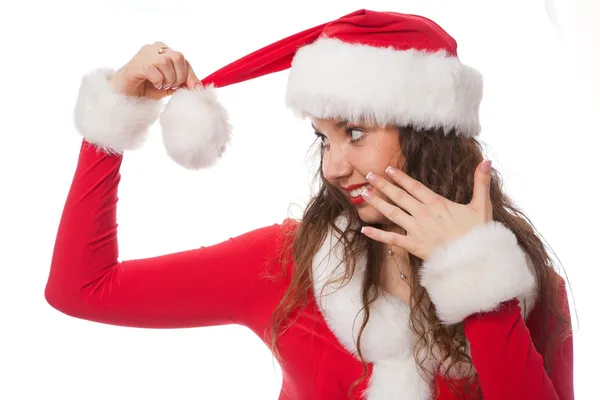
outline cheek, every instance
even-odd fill
[[[357,149],[352,153],[354,153],[351,158],[351,162],[355,169],[365,176],[370,172],[372,172],[382,176],[386,168],[389,164],[389,157],[376,149],[372,148],[367,148],[363,149]]]
[[[329,176],[331,171],[329,169],[329,157],[325,152],[322,157],[322,161],[321,166],[322,173],[326,180],[330,183],[332,183],[332,180],[330,176]]]
[[[323,150],[322,157],[322,168],[325,172],[327,166],[329,163],[329,156],[328,152],[324,151]]]

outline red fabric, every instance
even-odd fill
[[[433,52],[444,49],[450,56],[457,56],[457,42],[435,22],[422,16],[390,12],[379,12],[368,10],[359,10],[326,25],[323,31],[324,36],[339,39],[345,42],[354,43],[384,48],[389,47],[399,50],[415,49]]]
[[[321,36],[339,39],[345,42],[362,44],[379,47],[392,47],[399,50],[416,49],[435,52],[444,48],[450,56],[457,56],[457,44],[453,38],[434,22],[424,17],[414,15],[388,12],[381,12],[361,9],[333,21],[325,23],[292,35],[253,52],[214,72],[202,80],[204,85],[211,84],[216,87],[222,87],[249,80],[272,73],[278,72],[290,68],[295,54],[298,49],[315,41]]]
[[[211,84],[216,87],[222,87],[256,78],[265,75],[281,71],[290,68],[294,55],[298,48],[314,41],[318,38],[326,24],[323,24],[288,37],[249,54],[214,72],[202,80],[203,85],[207,85]]]
[[[290,262],[281,266],[277,256],[285,240],[284,232],[296,226],[290,221],[258,229],[215,245],[147,259],[118,261],[117,219],[117,194],[122,156],[106,154],[83,141],[77,167],[60,222],[45,294],[48,302],[57,309],[74,317],[115,325],[151,328],[183,328],[235,323],[247,326],[263,339],[270,316],[289,283],[289,279],[272,279],[267,276],[294,267]],[[550,376],[543,369],[542,360],[533,343],[539,340],[541,316],[539,310],[534,310],[526,325],[520,314],[518,304],[513,301],[494,312],[473,316],[465,320],[465,332],[471,345],[472,358],[479,375],[479,382],[486,400],[573,399],[572,374],[572,343],[569,339],[557,350]],[[291,328],[280,338],[281,353],[286,362],[283,366],[283,384],[280,399],[309,400],[345,400],[350,386],[362,373],[362,365],[343,348],[329,329],[311,297],[310,305],[300,312]],[[436,399],[449,400],[453,398],[445,382],[438,378],[439,394]],[[365,388],[366,382],[354,392],[354,399]]]
[[[481,315],[473,315],[464,320],[465,334],[469,341],[472,360],[478,372],[481,387],[485,400],[521,399],[568,400],[574,399],[572,367],[573,358],[571,337],[554,353],[551,378],[544,370],[542,357],[536,349],[529,330],[522,317],[517,299],[505,303],[497,311]],[[541,315],[537,309],[531,320],[533,329],[541,333],[540,325]],[[566,292],[560,294],[566,296]]]

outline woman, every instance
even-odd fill
[[[480,130],[478,112],[482,90],[481,75],[458,61],[455,41],[437,24],[421,16],[360,10],[339,19],[295,34],[238,60],[200,81],[183,55],[162,43],[146,46],[120,71],[100,70],[84,78],[76,107],[76,126],[84,138],[76,173],[63,211],[46,291],[47,301],[58,310],[75,317],[115,325],[154,328],[173,328],[236,324],[247,326],[266,342],[282,364],[283,384],[280,399],[450,399],[454,398],[515,399],[572,399],[572,345],[567,298],[563,283],[532,226],[501,190],[499,176],[483,158],[476,136]],[[118,262],[116,208],[119,171],[124,151],[138,147],[159,115],[168,155],[187,168],[208,167],[218,160],[230,138],[226,111],[217,103],[212,86],[225,86],[291,67],[286,103],[299,115],[308,116],[321,143],[321,189],[308,205],[302,219],[264,227],[212,246],[146,259]],[[162,113],[160,98],[172,96]]]

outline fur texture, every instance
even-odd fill
[[[446,133],[455,128],[458,133],[468,136],[475,136],[480,132],[479,110],[483,89],[482,77],[479,72],[463,64],[455,57],[450,57],[443,51],[429,53],[415,50],[401,51],[390,48],[378,48],[357,44],[345,43],[337,39],[323,38],[298,50],[293,60],[288,82],[286,104],[301,117],[332,118],[345,118],[355,122],[362,120],[382,126],[393,124],[401,126],[410,125],[423,129],[442,128]]]
[[[440,314],[441,319],[447,323],[455,323],[475,312],[491,310],[503,301],[518,297],[522,300],[531,299],[535,292],[533,276],[529,270],[523,253],[517,245],[514,234],[499,223],[493,222],[470,232],[436,253],[424,266],[423,281]],[[409,309],[407,304],[385,292],[372,304],[370,319],[363,333],[361,349],[366,361],[373,363],[373,371],[365,397],[368,400],[426,400],[431,394],[431,386],[421,376],[413,355],[414,336],[409,326]],[[361,292],[366,266],[366,256],[358,257],[354,276],[350,280],[346,276],[346,266],[343,261],[343,246],[335,231],[331,229],[313,259],[312,274],[314,294],[318,305],[329,327],[344,347],[353,354],[357,354],[356,341],[363,317]],[[473,369],[460,365],[450,371],[452,377],[459,378],[472,374]],[[426,366],[429,370],[441,365],[436,360],[436,348],[426,355]],[[344,231],[348,220],[342,215],[335,223]]]
[[[438,249],[423,266],[420,277],[421,283],[427,290],[442,323],[455,324],[460,322],[469,315],[493,310],[503,302],[517,297],[522,303],[526,300],[531,300],[535,291],[535,278],[528,264],[527,257],[518,245],[515,235],[501,223],[494,221],[474,229],[443,248]]]
[[[160,101],[126,96],[114,91],[108,82],[114,71],[110,69],[98,69],[84,76],[81,83],[75,107],[74,118],[76,129],[89,143],[93,144],[107,152],[120,154],[127,150],[137,149],[143,144],[147,136],[148,129],[158,118],[162,105]]]
[[[225,150],[231,136],[231,127],[228,121],[228,113],[217,100],[215,90],[211,85],[199,90],[180,90],[173,94],[160,118],[162,130],[163,143],[169,156],[178,164],[188,169],[197,169],[209,167],[216,163]]]
[[[361,344],[362,353],[366,360],[373,363],[373,372],[366,396],[367,400],[427,400],[431,392],[427,383],[420,377],[417,365],[413,357],[413,337],[408,324],[409,308],[404,302],[392,296],[386,295],[378,298],[373,305],[369,322],[364,331]],[[313,259],[313,277],[315,297],[329,327],[344,347],[353,354],[357,354],[356,341],[363,317],[361,297],[361,290],[366,264],[366,258],[362,257],[357,260],[356,271],[351,280],[344,279],[345,267],[343,261],[343,247],[333,229]],[[344,218],[340,218],[337,225],[344,229],[347,223]]]

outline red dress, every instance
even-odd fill
[[[270,317],[289,283],[289,278],[269,279],[266,273],[276,273],[282,268],[291,272],[294,263],[282,265],[276,255],[285,241],[284,233],[297,225],[291,220],[258,229],[212,246],[146,259],[118,261],[117,220],[117,194],[122,156],[104,152],[83,141],[77,168],[66,202],[59,228],[45,294],[49,304],[67,315],[106,324],[152,328],[175,328],[238,324],[248,327],[262,339]],[[550,375],[545,372],[542,359],[534,344],[541,333],[539,308],[525,309],[527,295],[519,281],[524,281],[520,255],[503,256],[503,246],[513,246],[509,236],[498,227],[488,227],[476,234],[479,241],[483,237],[496,238],[494,261],[485,259],[489,254],[473,248],[468,240],[463,243],[482,275],[478,277],[462,265],[447,264],[462,244],[455,244],[453,253],[439,253],[423,277],[423,282],[443,321],[450,323],[463,321],[480,387],[486,400],[573,399],[572,342],[570,338],[556,349]],[[309,305],[299,313],[293,325],[280,339],[280,351],[286,363],[282,365],[283,381],[280,399],[309,400],[347,400],[350,386],[362,373],[362,366],[354,354],[351,320],[356,316],[356,288],[360,281],[351,282],[339,295],[321,299],[318,289],[324,289],[317,272],[327,272],[331,265],[324,254],[334,248],[325,246],[315,255],[315,291],[310,294]],[[369,379],[355,390],[352,399],[427,399],[431,392],[416,374],[410,351],[412,344],[406,330],[405,310],[401,304],[383,300],[374,309],[373,323],[365,334],[365,353],[369,361]],[[436,399],[452,399],[446,383],[438,378]],[[446,290],[468,278],[471,284],[457,294]],[[564,309],[568,312],[566,294],[561,292]],[[486,307],[488,312],[472,312]]]

